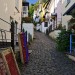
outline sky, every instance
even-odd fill
[[[25,0],[31,4],[33,4],[37,2],[39,0]]]

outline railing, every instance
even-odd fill
[[[8,39],[7,40],[6,35],[7,37],[6,32],[12,33],[10,31],[3,29],[0,28],[0,34],[1,32],[0,39],[0,49],[3,48],[8,47],[7,42],[9,40],[11,41],[11,39]],[[9,24],[11,23],[9,23],[4,20],[0,18],[0,20],[4,21],[5,23]],[[10,46],[11,46],[11,45],[10,44]]]
[[[5,30],[5,29],[0,28],[0,33],[1,35],[0,35],[0,49],[6,48],[6,47],[10,47],[12,43],[11,41],[13,40],[15,41],[18,42],[18,40],[17,39],[16,40],[14,39],[14,35],[16,35],[15,37],[17,38],[17,36],[18,35],[17,32],[16,33],[14,32],[14,33],[10,29],[9,30]],[[6,24],[8,24],[10,27],[12,24],[6,21],[4,19],[0,18],[1,21],[5,22]],[[10,36],[13,33],[13,36],[10,37],[13,37],[13,39],[12,39],[11,38],[9,39],[7,38],[8,34],[7,33],[10,33]],[[16,28],[17,30],[21,31],[21,29],[18,28]],[[13,42],[13,45],[15,47],[14,42]],[[8,41],[10,41],[9,43]],[[15,31],[13,30],[13,31]],[[14,48],[13,49],[14,49]]]

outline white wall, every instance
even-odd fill
[[[14,13],[15,4],[15,0],[0,0],[0,11],[1,9],[0,14],[0,18],[1,18],[9,23],[10,23],[10,15],[11,17]],[[10,25],[1,20],[0,21],[0,28],[5,30],[10,31],[10,27],[12,27]],[[6,37],[7,39],[11,39],[11,33],[9,32],[6,33],[7,36]],[[7,41],[10,42],[10,40]],[[1,34],[0,36],[1,38]]]
[[[56,7],[57,19],[57,26],[59,26],[59,25],[62,21],[62,0],[58,0],[57,7]]]
[[[46,23],[42,22],[41,25],[41,31],[44,33],[46,33],[46,29],[49,27],[44,27],[44,24]]]
[[[63,9],[64,10],[63,13],[65,13],[75,3],[75,0],[70,0],[71,2],[67,5],[67,0],[65,0],[63,3],[64,6],[63,6]],[[67,6],[66,6],[67,5]]]
[[[54,0],[53,0],[49,3],[48,7],[49,13],[50,11],[49,15],[51,16],[51,13],[55,12],[54,11],[54,9],[55,5]]]
[[[18,22],[18,26],[16,27],[21,28],[21,10],[22,10],[22,0],[19,0],[19,7],[18,7],[18,11],[16,10],[16,8],[15,8],[15,2],[16,0],[0,0],[0,9],[1,11],[0,11],[0,18],[1,18],[9,23],[10,23],[10,17],[11,17]],[[0,20],[0,28],[8,31],[10,31],[11,25],[7,24],[7,23],[1,20]],[[7,36],[6,36],[7,39],[11,39],[11,33],[10,32],[6,32],[6,34]],[[18,30],[18,32],[21,32]],[[11,42],[8,40],[8,42]],[[19,12],[18,12],[19,11]]]
[[[14,20],[16,20],[18,22],[18,28],[21,29],[21,12],[22,12],[22,0],[19,0],[19,7],[18,7],[18,11],[16,9],[14,10],[15,14],[14,14]],[[18,31],[19,32],[19,30]],[[19,11],[19,12],[18,11]]]
[[[39,24],[36,25],[36,30],[40,30],[41,32],[41,25]]]
[[[71,0],[71,2],[66,6],[67,3],[66,0],[64,0],[62,3],[62,25],[66,27],[66,31],[68,28],[68,21],[73,17],[71,15],[67,15],[63,16],[64,13],[75,3],[75,0]]]
[[[34,34],[34,27],[33,23],[24,23],[22,24],[25,31],[27,31],[27,35],[29,32],[32,36],[32,40],[33,40]],[[28,37],[27,40],[28,42]]]

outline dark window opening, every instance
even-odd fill
[[[45,22],[44,27],[48,27],[48,22]]]

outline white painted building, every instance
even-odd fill
[[[64,28],[65,26],[66,30],[68,30],[69,26],[68,23],[71,18],[72,18],[71,14],[72,14],[74,10],[75,12],[75,0],[62,0],[62,10],[63,8],[62,15],[63,15],[62,18],[62,24]]]
[[[4,47],[2,46],[6,47],[6,43],[8,47],[9,46],[12,44],[14,45],[17,41],[17,40],[16,36],[17,38],[17,33],[21,31],[20,28],[21,30],[21,16],[22,4],[22,0],[10,0],[12,1],[8,0],[1,0],[0,3],[0,11],[1,9],[0,14],[0,47]],[[13,26],[11,23],[13,20]],[[16,41],[15,43],[12,41]],[[1,31],[2,28],[2,33]],[[4,46],[3,44],[4,41]],[[8,40],[5,40],[6,39]]]
[[[28,40],[29,36],[28,37],[29,33],[32,37],[32,41],[33,40],[34,34],[34,27],[33,23],[24,23],[22,24],[23,26],[24,31],[27,31],[27,41],[30,41]]]
[[[46,29],[48,28],[48,22],[42,22],[41,25],[41,31],[44,33],[46,33]]]

